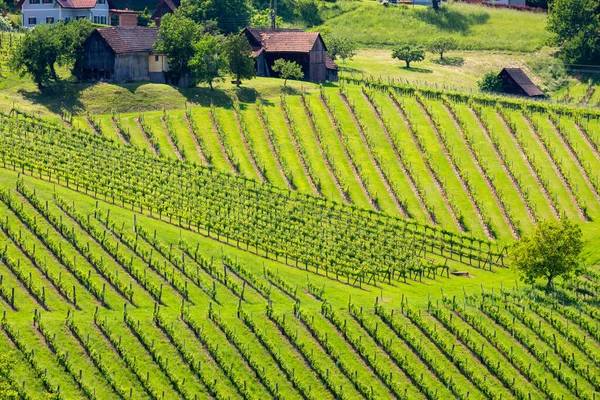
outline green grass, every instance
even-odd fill
[[[325,16],[325,22],[323,26],[335,33],[349,38],[363,47],[378,48],[385,47],[389,48],[400,44],[411,43],[422,44],[433,37],[441,35],[456,38],[461,49],[476,50],[505,50],[525,52],[535,51],[544,45],[549,36],[545,29],[547,15],[542,13],[527,13],[511,10],[495,9],[481,6],[457,3],[451,3],[442,9],[441,13],[436,13],[430,8],[420,6],[410,7],[384,7],[375,1],[349,1],[328,5],[331,9]],[[520,30],[514,31],[515,20],[519,22]]]

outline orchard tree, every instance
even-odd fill
[[[553,288],[553,281],[558,277],[568,276],[578,272],[581,265],[580,254],[583,248],[582,232],[579,226],[565,218],[558,221],[543,221],[538,224],[533,233],[520,239],[513,248],[514,265],[521,272],[523,281],[532,285],[539,278],[545,279],[547,291]]]
[[[224,51],[228,64],[230,73],[235,77],[236,85],[240,87],[242,79],[252,79],[255,75],[255,69],[254,60],[252,56],[252,50],[248,41],[245,36],[232,35],[226,43]]]
[[[59,22],[55,27],[54,34],[58,35],[58,39],[60,47],[59,52],[58,61],[61,66],[70,65],[74,67],[81,59],[83,52],[83,45],[86,40],[94,30],[92,23],[87,19],[81,19],[68,22],[69,23]]]
[[[170,74],[177,80],[187,75],[191,72],[190,64],[196,53],[195,43],[199,40],[201,34],[199,26],[193,21],[179,13],[175,13],[166,15],[162,18],[158,34],[159,39],[154,45],[156,52],[164,55],[169,61]]]
[[[293,61],[287,61],[283,59],[278,59],[274,61],[273,71],[279,74],[281,79],[284,79],[284,85],[285,87],[288,79],[304,79],[304,74],[300,65]]]
[[[61,46],[56,33],[56,27],[49,25],[38,25],[31,31],[25,34],[23,38],[15,48],[12,53],[9,63],[12,70],[19,72],[21,76],[30,75],[40,91],[52,80],[58,79],[55,69],[55,65],[59,55]]]
[[[554,34],[554,42],[561,47],[560,58],[567,64],[584,64],[591,65],[600,64],[600,2],[596,0],[553,0],[549,5],[549,13],[547,29]]]
[[[209,85],[210,89],[213,90],[213,82],[221,80],[220,71],[226,67],[227,63],[223,53],[222,45],[219,38],[206,33],[194,46],[195,50],[195,54],[193,58],[190,62],[190,67],[194,77],[197,82],[205,83]]]
[[[432,40],[429,44],[429,51],[440,55],[440,60],[443,60],[444,53],[449,51],[456,50],[458,46],[457,40],[451,37],[441,36]]]
[[[352,59],[356,54],[356,44],[348,38],[339,36],[328,36],[325,40],[328,55],[334,60],[339,57],[345,62],[346,59]]]
[[[405,62],[406,64],[406,68],[410,68],[410,63],[423,61],[425,57],[425,53],[424,49],[420,46],[408,44],[394,49],[392,53],[392,57]]]

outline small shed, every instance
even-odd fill
[[[156,83],[165,83],[168,69],[168,63],[165,56],[154,53],[154,44],[158,39],[158,28],[154,27],[120,27],[96,28],[84,43],[83,53],[75,68],[79,78],[85,80],[102,80],[118,82],[135,81],[150,81]]]
[[[256,60],[257,75],[267,77],[278,76],[272,69],[275,60],[280,59],[297,62],[301,67],[304,74],[305,80],[318,83],[328,80],[337,82],[338,74],[337,64],[327,55],[327,48],[319,32],[305,32],[299,29],[279,29],[245,28],[243,32],[249,42]]]
[[[534,98],[543,98],[545,95],[524,72],[521,68],[505,68],[500,72],[499,77],[502,81],[504,93]]]

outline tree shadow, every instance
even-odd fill
[[[416,11],[415,14],[416,18],[424,22],[437,27],[441,30],[453,32],[459,32],[464,34],[470,31],[471,26],[484,24],[488,21],[490,17],[488,13],[483,11],[466,14],[464,14],[458,11],[452,10],[447,7],[443,7],[437,12],[431,8],[427,7]]]
[[[401,69],[406,71],[420,73],[428,74],[433,73],[433,71],[429,69],[416,67],[409,67],[403,66],[405,67],[401,67]]]
[[[465,60],[461,57],[446,57],[442,59],[435,59],[431,61],[439,65],[448,66],[460,66],[464,65]]]
[[[81,93],[94,84],[90,83],[77,83],[57,82],[46,85],[41,92],[37,90],[30,91],[25,89],[18,90],[17,93],[30,102],[36,104],[40,104],[55,114],[59,114],[65,109],[72,113],[77,113],[85,110],[85,106],[81,101]]]

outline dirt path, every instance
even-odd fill
[[[501,212],[503,218],[505,222],[510,229],[513,237],[518,240],[519,235],[515,226],[507,214],[505,205],[500,199],[497,191],[489,176],[483,169],[471,146],[467,140],[464,132],[453,111],[449,107],[444,104],[444,108],[452,120],[455,127],[460,134],[472,160],[477,169],[478,174],[483,177],[487,188],[492,195]]]
[[[499,151],[493,143],[489,133],[486,127],[482,123],[479,117],[471,107],[470,111],[476,120],[485,137],[485,139],[494,151],[506,176],[508,176],[516,190],[522,203],[523,203],[532,222],[535,223],[537,220],[530,206],[524,197],[522,189],[518,182],[516,178],[506,164]]]
[[[159,153],[158,151],[153,145],[150,139],[149,133],[145,131],[138,117],[134,118],[134,119],[145,141],[149,148],[155,156],[159,157]]]
[[[162,116],[160,117],[163,131],[165,134],[168,142],[170,146],[173,150],[179,160],[179,161],[183,161],[184,157],[177,146],[175,144],[167,127],[166,124],[165,118]]]
[[[541,182],[540,178],[527,157],[517,139],[515,134],[510,127],[507,122],[501,114],[497,113],[498,117],[507,131],[510,135],[511,140],[518,150],[519,154],[526,165],[531,175],[534,179],[536,183],[539,187],[546,201],[550,207],[552,211],[555,218],[559,218],[559,214],[553,203],[550,199],[549,194],[545,187]]]
[[[266,175],[258,166],[251,150],[247,142],[244,130],[241,126],[238,114],[234,108],[233,113],[239,130],[243,146],[245,151],[248,155],[254,170],[260,181],[264,183],[268,182]]]
[[[357,167],[352,160],[349,154],[340,131],[339,130],[329,107],[326,103],[324,99],[320,96],[320,100],[327,113],[327,114],[342,147],[346,160],[351,167],[355,178],[368,201],[375,210],[380,210],[379,206],[375,202],[369,193],[364,182],[360,176],[359,172]]]
[[[280,107],[288,130],[289,137],[297,155],[301,162],[304,173],[308,178],[309,183],[315,195],[322,196],[322,193],[318,189],[315,183],[314,177],[311,175],[307,166],[307,160],[303,157],[302,153],[299,148],[299,145],[293,133],[292,134],[293,129],[289,120],[288,115],[282,103],[280,103]]]
[[[529,128],[533,135],[533,137],[536,142],[542,149],[542,150],[550,162],[550,166],[555,172],[561,181],[568,194],[571,201],[578,211],[579,216],[583,219],[587,219],[582,210],[573,193],[573,190],[570,185],[561,171],[558,167],[555,161],[545,143],[541,138],[540,134],[534,126],[529,118],[523,114],[522,116]]]
[[[207,166],[211,164],[208,160],[208,159],[202,150],[197,137],[197,133],[193,130],[192,126],[188,118],[187,114],[184,113],[183,115],[188,131],[191,136],[194,143],[194,145],[199,156],[203,164],[207,165]]]
[[[374,156],[370,145],[367,140],[366,135],[356,115],[348,102],[346,97],[342,93],[338,91],[338,95],[351,117],[360,135],[362,144],[367,150],[368,155],[371,162],[376,168],[378,176],[383,183],[389,195],[393,201],[397,210],[399,211],[404,218],[409,218],[409,214],[405,207],[403,206],[386,174],[384,174],[381,166],[378,160]]]
[[[316,131],[316,128],[313,121],[311,117],[305,101],[302,96],[301,101],[306,117],[309,122],[313,135],[318,145],[321,156],[335,185],[341,196],[344,203],[348,204],[352,203],[350,199],[347,195],[342,188],[340,183],[338,179],[333,171],[333,168],[326,156],[323,149],[323,145],[320,140],[319,136]]]
[[[229,166],[232,172],[236,175],[240,173],[239,168],[235,167],[232,161],[227,153],[223,140],[216,125],[216,122],[211,112],[208,113],[210,118],[213,131],[217,139],[222,154],[225,160]]]
[[[280,174],[284,180],[288,189],[293,190],[297,189],[293,183],[288,178],[284,171],[280,157],[274,146],[271,136],[262,115],[255,104],[255,111],[257,114],[262,127],[263,133],[265,135],[267,143],[271,153],[276,161],[277,168]]]
[[[396,160],[408,182],[423,211],[424,211],[428,218],[429,223],[436,225],[435,218],[427,208],[423,200],[423,197],[417,188],[414,178],[409,172],[406,167],[403,159],[387,128],[384,123],[380,114],[376,107],[372,103],[368,97],[363,92],[363,96],[371,108],[384,134],[389,145],[393,150]]]

